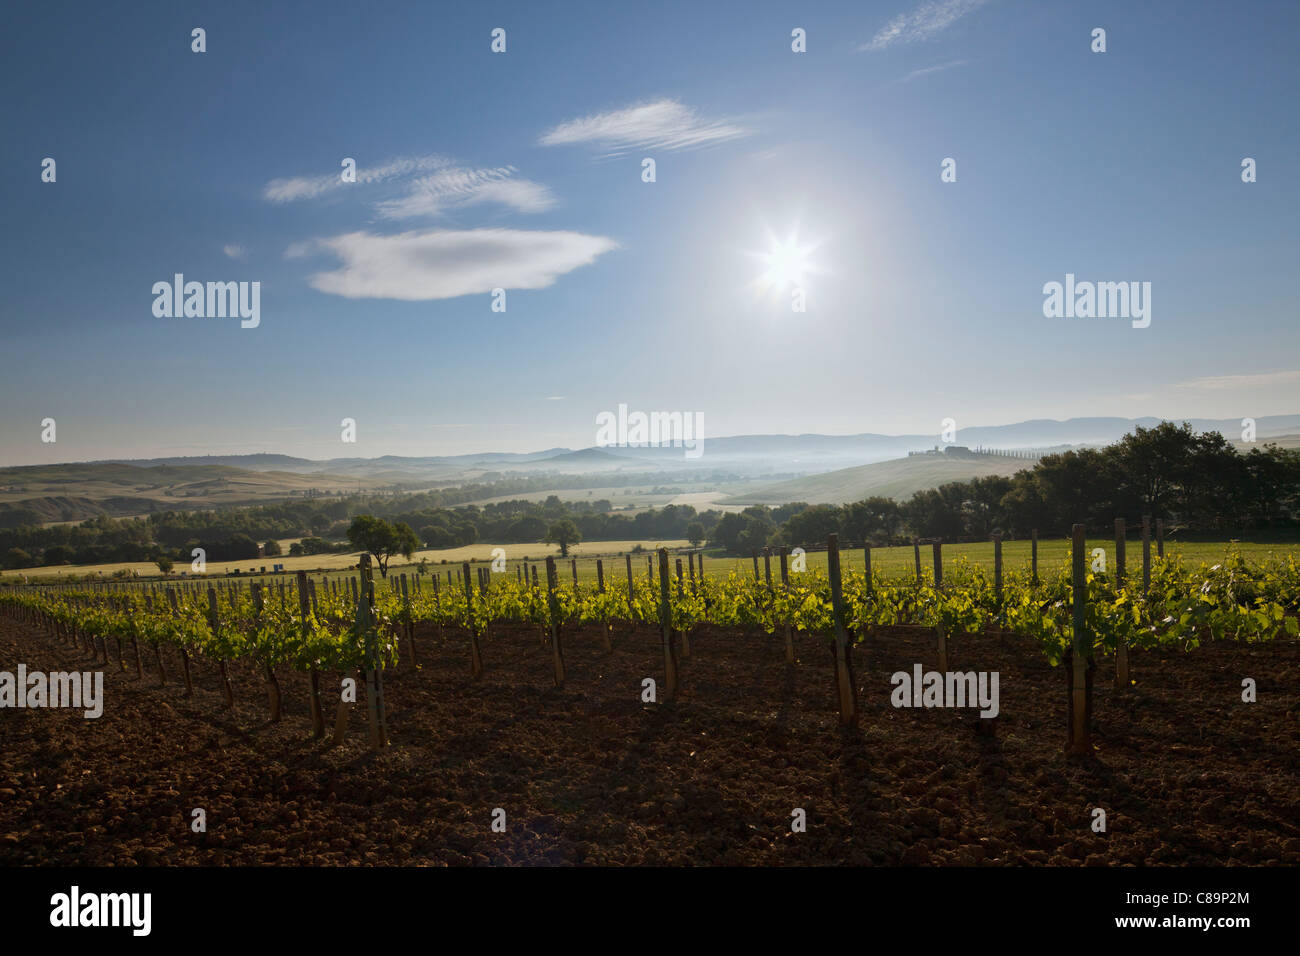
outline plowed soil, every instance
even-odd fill
[[[663,654],[655,629],[615,627],[609,653],[594,626],[565,632],[566,687],[554,687],[550,650],[532,628],[498,628],[484,642],[485,675],[470,679],[467,635],[424,626],[417,633],[420,668],[407,661],[385,675],[391,748],[375,754],[367,746],[364,695],[342,746],[311,740],[306,677],[284,672],[285,719],[270,724],[264,682],[251,666],[231,665],[236,707],[224,711],[215,664],[195,664],[196,695],[184,697],[178,656],[166,649],[167,684],[162,687],[147,651],[143,680],[117,662],[94,664],[86,652],[10,619],[0,619],[0,670],[105,669],[105,711],[98,720],[67,710],[0,710],[0,865],[487,865],[491,864],[958,865],[1298,864],[1300,856],[1300,644],[1288,641],[1133,654],[1134,688],[1118,693],[1107,660],[1097,669],[1094,757],[1066,758],[1066,682],[1033,645],[1011,635],[991,634],[951,641],[952,668],[1000,673],[1000,711],[994,736],[977,735],[974,710],[892,708],[890,674],[938,664],[931,631],[884,629],[853,652],[863,712],[856,730],[837,727],[831,652],[823,637],[797,635],[798,664],[787,668],[780,638],[705,628],[693,634],[676,702],[642,703],[642,678],[663,678]],[[340,675],[329,674],[326,722],[333,728]],[[207,833],[191,832],[192,809],[205,809]],[[1257,703],[1240,699],[1246,676],[1257,682]],[[806,832],[792,832],[794,809],[806,811]],[[1105,832],[1094,832],[1094,808],[1105,810]],[[491,830],[497,808],[504,811],[505,833]]]

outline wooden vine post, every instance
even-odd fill
[[[411,657],[411,665],[418,668],[414,635],[414,624],[410,591],[408,587],[407,575],[403,572],[400,577],[400,590],[402,601],[402,621],[406,634]]]
[[[792,626],[788,616],[784,622],[785,655],[787,664],[793,665],[795,661]],[[779,567],[783,590],[788,597],[789,592],[788,547],[782,547],[779,558]]]
[[[1157,555],[1160,559],[1164,558],[1164,518],[1156,518],[1156,525]]]
[[[948,636],[941,619],[936,626],[938,669],[940,673],[945,674],[949,671]],[[935,539],[932,543],[934,582],[937,600],[941,601],[942,581],[942,541]]]
[[[1067,675],[1070,682],[1068,753],[1072,755],[1090,755],[1093,749],[1091,739],[1092,681],[1094,668],[1092,640],[1086,629],[1087,579],[1085,525],[1076,522],[1072,527],[1073,639],[1067,658]]]
[[[992,536],[994,545],[994,587],[995,607],[1000,616],[1002,609],[1003,562],[1002,547],[1003,540],[1001,532],[994,532]]]
[[[1143,570],[1143,594],[1146,595],[1150,588],[1151,566],[1151,520],[1149,515],[1144,515],[1142,521]]]
[[[482,675],[483,669],[481,650],[477,631],[473,619],[473,612],[474,600],[470,564],[466,560],[463,564],[463,579],[464,591],[467,608],[467,618],[469,622],[471,657],[471,678],[476,679]]]
[[[680,654],[682,659],[690,659],[690,644],[688,632],[680,629],[677,634],[680,639]],[[684,590],[683,567],[682,561],[679,557],[675,563],[676,568],[677,588],[677,596],[679,600],[684,599]]]
[[[839,721],[842,727],[855,725],[858,721],[855,681],[851,658],[851,650],[844,621],[845,613],[842,591],[838,537],[835,532],[828,535],[828,571],[830,583],[835,634],[834,654],[836,665],[836,678],[839,702]],[[916,552],[919,562],[919,544]]]
[[[673,637],[669,591],[669,562],[667,548],[659,548],[660,591],[660,620],[665,663],[665,678],[664,697],[668,702],[675,698],[678,686],[678,667],[677,652]]]
[[[361,554],[360,567],[360,582],[356,621],[359,634],[362,640],[367,696],[367,710],[369,730],[369,741],[373,749],[387,747],[386,710],[383,697],[382,671],[378,651],[377,618],[375,606],[375,588],[370,554]]]
[[[131,630],[131,639],[135,661],[137,679],[143,679],[143,674],[142,661],[138,635],[133,623]],[[129,617],[134,617],[134,600],[132,596],[128,595],[125,599],[125,609]]]
[[[916,580],[919,585],[922,576],[921,567],[921,563],[919,543],[919,539],[914,539],[914,551],[915,573]]]
[[[629,634],[634,633],[636,623],[635,618],[634,601],[635,597],[634,590],[634,582],[632,566],[632,559],[630,553],[625,555],[627,572],[628,606],[628,614]]]
[[[1038,582],[1038,528],[1031,529],[1031,583],[1037,586]]]
[[[606,618],[601,629],[603,647],[606,652],[612,652],[610,637],[613,627],[612,620]],[[597,558],[597,587],[598,593],[603,595],[605,592],[605,583],[603,565],[603,560]]]
[[[565,669],[562,650],[559,617],[559,609],[557,597],[558,582],[555,562],[553,557],[547,556],[546,561],[549,633],[553,659],[555,684],[557,688],[563,688],[565,681]]]
[[[194,681],[190,677],[190,653],[185,648],[185,644],[178,643],[178,647],[181,652],[181,670],[185,677],[185,697],[194,697]],[[181,607],[175,599],[175,588],[167,588],[166,593],[166,599],[172,607],[172,617],[179,619],[181,615]],[[104,663],[109,663],[106,655]]]
[[[209,625],[214,638],[218,638],[220,633],[220,625],[217,596],[215,588],[208,587],[209,613]],[[227,667],[227,663],[223,655],[218,662],[223,691],[225,709],[233,709],[233,693]]]
[[[1115,585],[1117,592],[1126,586],[1126,527],[1125,518],[1115,518]],[[1129,649],[1126,639],[1121,634],[1117,641],[1115,654],[1116,664],[1114,682],[1116,689],[1127,690],[1130,685]]]
[[[313,739],[322,739],[325,734],[324,714],[320,696],[320,678],[319,671],[313,662],[309,669],[309,702],[312,724]],[[308,579],[305,571],[297,571],[297,591],[301,618],[305,636],[311,614]]]
[[[271,723],[281,722],[282,714],[282,705],[281,691],[270,659],[263,659],[264,669],[267,682],[270,716]],[[256,617],[259,623],[264,609],[264,598],[261,583],[252,583],[251,591]]]
[[[161,653],[161,641],[154,640],[153,647],[155,662],[159,673],[160,686],[166,686],[166,677],[163,659]],[[152,584],[150,587],[150,595],[148,600],[150,613],[154,613],[154,603],[156,596],[156,589]]]

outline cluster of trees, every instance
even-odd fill
[[[1144,515],[1167,520],[1192,533],[1223,534],[1265,529],[1300,528],[1300,452],[1267,445],[1241,454],[1219,433],[1196,434],[1188,424],[1163,423],[1151,429],[1140,428],[1117,443],[1101,449],[1085,449],[1048,456],[1012,477],[990,476],[919,491],[904,503],[876,497],[842,506],[787,505],[782,509],[751,508],[738,515],[724,516],[710,540],[729,551],[746,555],[759,546],[811,546],[824,544],[828,533],[836,532],[853,544],[897,544],[919,537],[934,537],[949,541],[987,540],[995,530],[1014,537],[1027,537],[1034,528],[1045,534],[1067,534],[1072,523],[1084,522],[1092,532],[1106,533],[1118,517],[1135,526]]]
[[[264,506],[190,512],[160,512],[141,519],[95,518],[77,525],[24,526],[0,530],[0,554],[7,569],[59,563],[83,564],[168,559],[188,562],[194,547],[203,547],[210,561],[241,561],[268,556],[280,553],[275,539],[296,538],[291,555],[370,549],[357,534],[377,535],[381,545],[422,547],[449,548],[483,541],[530,544],[544,541],[559,545],[563,553],[579,541],[686,539],[742,555],[766,546],[818,546],[835,530],[847,543],[898,544],[916,537],[986,541],[994,530],[1022,538],[1035,527],[1045,534],[1065,534],[1074,522],[1083,521],[1094,531],[1105,532],[1117,516],[1136,524],[1144,514],[1166,519],[1192,532],[1221,533],[1300,527],[1300,452],[1265,445],[1240,454],[1220,433],[1195,434],[1189,425],[1162,424],[1152,429],[1140,428],[1112,446],[1053,454],[1011,477],[984,477],[917,492],[904,502],[878,496],[842,506],[794,503],[774,508],[759,506],[728,514],[672,505],[631,514],[614,510],[609,499],[564,501],[552,494],[543,501],[511,500],[482,505],[447,506],[467,494],[501,493],[497,486],[478,485],[418,494],[298,500]],[[393,530],[385,530],[356,521],[368,516]]]
[[[356,517],[364,515],[409,528],[420,547],[451,548],[486,540],[504,543],[555,542],[566,554],[569,545],[581,541],[690,538],[701,543],[720,515],[672,505],[631,515],[613,511],[609,499],[564,502],[553,494],[541,502],[516,500],[451,508],[430,504],[441,497],[456,498],[451,491],[402,496],[360,496],[344,499],[301,500],[263,506],[189,512],[159,512],[143,518],[119,519],[99,517],[74,525],[25,526],[0,530],[0,555],[5,568],[21,568],[49,564],[87,564],[166,560],[189,563],[194,548],[203,548],[209,561],[245,561],[263,557],[279,556],[281,549],[276,539],[299,538],[288,548],[291,556],[358,550],[350,534]]]

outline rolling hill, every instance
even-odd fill
[[[812,504],[841,504],[875,496],[905,499],[917,491],[936,487],[945,483],[992,475],[1009,476],[1033,466],[1033,460],[993,457],[954,458],[932,455],[918,455],[843,469],[758,487],[748,492],[723,499],[720,503],[727,505],[778,504],[801,502]]]

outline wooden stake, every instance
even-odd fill
[[[784,622],[784,632],[786,661],[788,665],[793,665],[795,661],[791,621],[787,618]],[[789,594],[789,582],[788,561],[789,547],[782,547],[779,558],[779,568],[784,593]]]
[[[233,693],[225,659],[221,658],[218,662],[224,697],[224,707],[228,710],[233,709]],[[209,604],[209,624],[214,636],[219,636],[220,630],[217,595],[215,590],[209,586],[208,592]]]
[[[839,701],[839,719],[842,726],[855,725],[858,720],[855,681],[844,618],[845,614],[842,593],[838,541],[838,535],[832,532],[828,537],[828,570],[830,581],[835,631],[835,642],[834,651],[836,666],[836,678]],[[919,563],[919,544],[916,552]]]
[[[464,589],[467,607],[467,615],[470,619],[471,675],[472,679],[477,679],[482,675],[483,671],[481,652],[477,633],[472,620],[473,598],[473,592],[471,582],[471,574],[469,562],[465,561],[463,565],[463,575]]]
[[[1126,587],[1126,527],[1125,518],[1115,518],[1115,547],[1116,589],[1120,590]],[[1130,686],[1129,649],[1126,641],[1121,634],[1116,644],[1116,668],[1114,682],[1116,689],[1127,690]]]
[[[556,595],[558,584],[554,557],[547,556],[546,561],[549,630],[553,656],[554,679],[557,689],[564,686],[566,676],[561,644],[558,601]]]
[[[1087,572],[1085,557],[1086,540],[1084,524],[1076,523],[1072,528],[1073,639],[1070,659],[1071,691],[1069,713],[1070,718],[1067,751],[1073,755],[1089,755],[1092,751],[1090,732],[1091,691],[1090,668],[1092,662],[1092,642],[1086,630]]]
[[[659,548],[660,579],[660,620],[665,663],[665,681],[664,696],[666,701],[675,700],[678,684],[678,673],[677,650],[674,642],[669,599],[669,572],[668,553],[666,548]]]
[[[1143,594],[1146,595],[1150,588],[1151,568],[1151,540],[1150,529],[1151,521],[1149,515],[1144,515],[1142,521],[1143,569]]]
[[[183,696],[188,697],[193,696],[193,687],[187,650],[183,644],[178,644],[183,668],[183,673],[186,689]],[[180,612],[176,592],[168,587],[167,594],[169,603],[171,607],[173,618],[179,618]]]
[[[1002,607],[1002,575],[1003,569],[1002,546],[1002,532],[994,532],[993,536],[994,550],[994,578],[995,606],[1000,614]]]
[[[309,704],[312,723],[312,731],[313,739],[322,739],[325,734],[325,724],[320,696],[319,671],[312,665],[309,669]],[[310,613],[308,579],[305,571],[297,571],[297,591],[301,617],[305,627]],[[314,585],[310,585],[310,590],[314,595]]]

